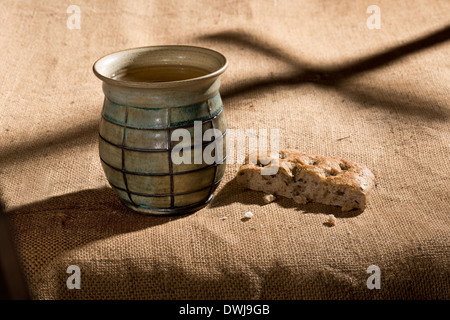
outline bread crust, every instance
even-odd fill
[[[347,211],[355,209],[364,210],[366,206],[368,196],[375,186],[375,178],[372,172],[365,166],[352,161],[341,158],[302,153],[296,150],[288,149],[275,152],[269,151],[263,154],[254,153],[246,157],[245,163],[240,168],[237,174],[238,183],[250,189],[291,198],[298,203],[316,202],[328,205],[340,206],[343,211]],[[264,174],[271,171],[273,174]]]

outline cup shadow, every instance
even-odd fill
[[[49,217],[55,218],[56,224],[63,228],[69,226],[69,224],[77,224],[81,232],[89,233],[88,239],[96,240],[118,234],[128,232],[132,232],[166,223],[180,218],[187,215],[173,215],[167,216],[151,215],[140,213],[129,208],[122,203],[114,190],[108,187],[84,190],[72,193],[54,197],[13,209],[8,212],[13,220],[27,219],[29,221],[42,218],[49,219]],[[99,225],[97,221],[108,220],[108,226]],[[83,225],[89,225],[89,228],[83,228]],[[90,222],[97,222],[90,224]]]
[[[263,200],[264,193],[248,189],[238,184],[236,177],[224,185],[217,193],[214,197],[210,205],[211,208],[225,207],[234,203],[238,203],[246,205],[257,205],[262,207],[267,205]],[[352,218],[364,213],[360,210],[355,210],[344,212],[338,207],[315,203],[299,204],[289,198],[278,196],[274,202],[277,205],[285,209],[290,209],[302,212],[305,214],[320,214],[333,215],[337,218]]]
[[[63,253],[99,240],[122,234],[134,232],[171,222],[187,215],[156,216],[139,213],[132,210],[122,204],[117,194],[109,187],[90,189],[54,197],[7,211],[10,218],[12,235],[15,240],[17,253],[23,265],[35,269],[41,269],[45,263],[51,261]]]

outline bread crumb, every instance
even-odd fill
[[[218,219],[222,220],[225,220],[229,217],[226,216],[224,216]]]
[[[254,214],[251,212],[249,211],[244,214],[244,218],[249,219],[252,217],[253,217]]]
[[[266,194],[264,197],[264,201],[267,205],[268,204],[274,201],[277,198],[272,194]]]
[[[336,220],[335,216],[331,214],[331,215],[328,216],[328,220],[327,223],[331,226],[335,226],[336,222]]]

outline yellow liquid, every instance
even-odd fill
[[[140,82],[165,82],[185,80],[200,77],[209,74],[209,71],[197,67],[174,65],[159,65],[155,66],[151,66],[140,68],[131,68],[120,71],[112,76],[113,79],[125,81]]]

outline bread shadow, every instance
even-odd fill
[[[264,201],[264,193],[262,192],[251,190],[239,185],[236,178],[234,178],[224,185],[217,193],[210,204],[210,208],[216,208],[228,206],[234,203],[240,203],[246,205],[252,205],[267,206],[273,204],[266,204]],[[275,204],[285,209],[290,209],[301,212],[305,214],[322,214],[333,215],[337,218],[352,218],[361,214],[364,210],[354,210],[343,212],[340,207],[327,205],[316,203],[299,204],[292,200],[292,199],[280,196],[276,196],[274,203]],[[326,226],[332,226],[330,223],[330,225],[326,224]]]

